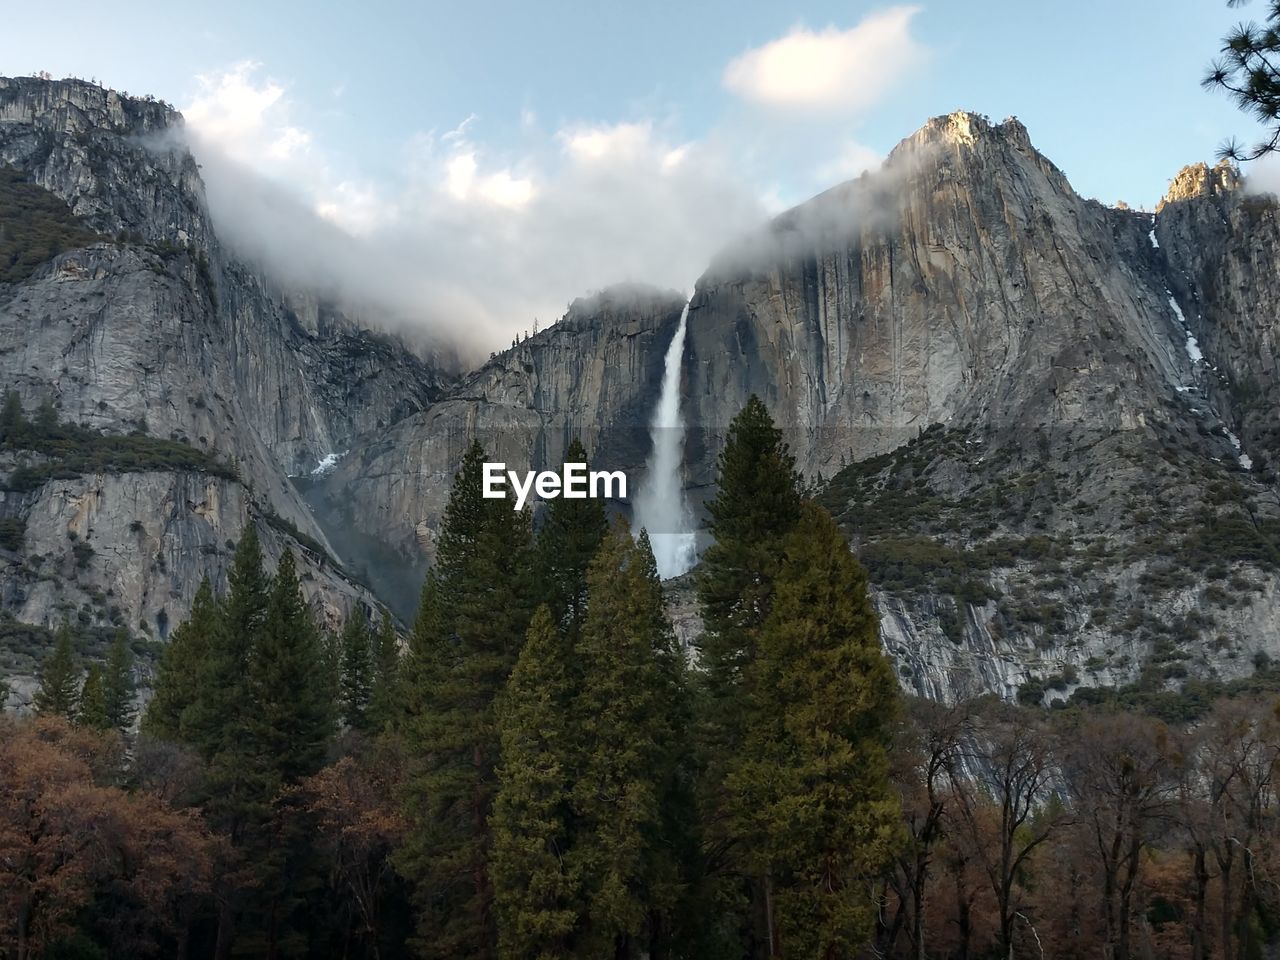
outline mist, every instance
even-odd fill
[[[1280,196],[1280,159],[1273,155],[1267,155],[1249,164],[1242,172],[1245,174],[1244,187],[1249,194],[1267,194]]]
[[[508,346],[513,336],[556,321],[574,298],[616,283],[641,282],[687,291],[718,249],[766,220],[765,203],[733,174],[724,157],[708,146],[674,148],[662,143],[646,125],[623,126],[560,136],[548,172],[522,178],[506,170],[486,172],[464,142],[409,161],[393,192],[329,184],[330,200],[318,199],[316,185],[299,179],[292,185],[261,173],[208,138],[189,130],[188,143],[202,170],[211,217],[220,238],[241,258],[260,266],[280,282],[318,291],[388,325],[449,342],[471,360]]]

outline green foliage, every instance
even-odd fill
[[[160,658],[153,694],[141,721],[141,730],[154,738],[195,744],[197,735],[193,725],[202,697],[209,697],[210,691],[202,689],[215,636],[219,629],[219,605],[206,575],[197,590],[189,617],[174,629]]]
[[[664,616],[660,584],[647,540],[635,544],[621,519],[609,531],[587,574],[589,599],[578,652],[584,679],[575,701],[583,752],[572,799],[578,829],[571,863],[581,877],[586,923],[580,938],[581,955],[588,957],[621,955],[623,945],[645,935],[653,943],[655,917],[665,917],[673,910],[675,893],[672,871],[664,856],[668,843],[663,830],[664,777],[675,742],[670,717],[678,714],[679,694],[669,686],[670,631]]]
[[[499,921],[499,953],[504,959],[557,960],[571,956],[572,937],[583,910],[581,878],[573,862],[575,817],[572,801],[575,780],[580,768],[582,747],[575,698],[581,687],[576,652],[568,632],[558,629],[547,604],[536,610],[524,645],[497,709],[502,761],[492,823],[494,834],[493,872],[496,907]]]
[[[6,164],[0,164],[0,283],[17,283],[27,278],[42,264],[63,252],[91,245],[104,239],[87,227],[73,214],[65,201],[39,185],[28,181],[20,171]]]
[[[833,520],[821,508],[809,505],[786,545],[785,561],[777,576],[775,600],[760,636],[756,657],[746,671],[747,733],[727,779],[736,834],[747,839],[756,873],[768,876],[781,940],[797,956],[851,956],[864,944],[875,922],[875,906],[864,890],[886,867],[899,846],[900,812],[890,783],[887,751],[897,700],[897,683],[879,645],[877,621],[868,596],[866,577]]]
[[[62,717],[71,722],[75,719],[78,707],[78,683],[79,675],[72,647],[72,635],[69,627],[64,623],[56,632],[54,651],[43,665],[40,674],[40,685],[34,699],[34,707],[38,713]]]
[[[794,468],[794,461],[761,400],[753,395],[731,424],[718,464],[718,492],[707,506],[714,543],[705,551],[697,584],[707,630],[699,641],[700,657],[714,696],[727,700],[743,667],[750,662],[756,633],[767,615],[772,599],[773,579],[782,559],[782,541],[800,517],[800,479]]]
[[[22,492],[37,489],[50,479],[72,479],[92,472],[125,473],[155,470],[172,471],[196,471],[232,479],[237,477],[233,470],[210,455],[179,441],[157,439],[138,433],[126,435],[105,434],[66,422],[58,422],[53,408],[46,403],[33,421],[26,420],[20,409],[15,422],[10,415],[8,424],[0,427],[0,449],[38,454],[39,460],[16,467],[5,483],[5,489]],[[7,411],[16,400],[16,394],[10,393],[5,400]]]
[[[490,956],[496,948],[497,934],[491,904],[489,820],[495,791],[499,746],[494,705],[514,665],[531,617],[529,575],[531,535],[528,513],[513,511],[509,501],[482,497],[483,449],[475,442],[465,455],[444,513],[435,564],[427,578],[404,672],[405,719],[402,732],[410,758],[404,810],[411,826],[399,859],[400,870],[414,883],[420,951],[430,957]]]
[[[298,954],[315,920],[305,902],[320,882],[315,867],[310,823],[295,788],[322,768],[335,731],[334,690],[320,635],[303,596],[292,552],[285,551],[272,578],[266,576],[256,530],[250,525],[235,549],[225,597],[217,598],[206,578],[197,591],[190,618],[176,627],[159,666],[155,693],[141,724],[146,734],[190,745],[206,761],[195,793],[207,821],[227,836],[237,851],[237,870],[231,890],[253,890],[253,897],[231,896],[223,920],[235,919],[236,950],[245,955],[265,955],[274,943],[285,954]]]
[[[272,528],[290,537],[300,545],[317,556],[325,560],[331,560],[330,554],[324,546],[313,537],[303,532],[291,521],[270,510],[265,510],[262,515],[263,520]]]
[[[608,529],[603,502],[593,498],[573,499],[561,497],[550,502],[537,534],[535,553],[539,596],[548,606],[554,622],[576,633],[580,626],[586,603],[586,571]],[[565,455],[565,463],[587,463],[587,453],[580,441],[576,439],[569,445]]]
[[[0,547],[19,553],[23,548],[25,540],[25,521],[20,518],[10,517],[0,519]]]
[[[1280,148],[1280,70],[1276,65],[1280,60],[1280,0],[1267,0],[1266,24],[1240,23],[1224,38],[1220,56],[1212,63],[1201,84],[1207,88],[1226,92],[1240,109],[1264,127],[1264,138],[1249,148],[1243,148],[1234,140],[1227,143],[1220,152],[1223,157],[1239,161],[1253,160]]]
[[[256,530],[250,525],[237,545],[228,576],[228,588],[202,663],[195,702],[182,713],[182,727],[190,734],[189,742],[209,764],[205,810],[210,822],[234,836],[244,829],[246,822],[264,818],[261,784],[250,783],[251,719],[252,707],[249,674],[254,647],[265,623],[269,589]]]
[[[134,657],[124,630],[119,632],[113,643],[102,675],[103,707],[107,727],[124,733],[132,726],[134,715],[133,701],[136,689],[133,673]]]
[[[347,619],[341,637],[341,677],[339,702],[343,721],[350,729],[362,730],[367,728],[369,719],[368,714],[374,680],[371,643],[367,620],[362,608],[358,604]]]
[[[98,664],[92,664],[85,677],[80,693],[76,722],[81,726],[100,731],[107,730],[111,726],[107,713],[102,670]]]
[[[927,589],[950,594],[968,603],[981,604],[998,596],[985,582],[974,578],[974,573],[988,567],[989,552],[985,550],[956,549],[926,537],[887,538],[861,547],[859,554],[874,582],[885,589],[897,591],[923,590]]]
[[[373,680],[369,700],[368,716],[370,727],[375,730],[382,730],[391,725],[396,717],[399,704],[400,654],[399,638],[391,613],[383,609],[376,634],[372,637],[373,651]]]
[[[327,694],[329,690],[321,659],[319,634],[301,592],[292,551],[284,551],[272,582],[260,633],[248,660],[249,730],[254,751],[253,762],[261,766],[263,775],[283,786],[292,785],[321,769],[326,745],[334,731],[333,705]]]

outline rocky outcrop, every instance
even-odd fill
[[[561,321],[497,356],[436,404],[384,431],[366,436],[307,496],[330,537],[389,602],[406,615],[413,608],[457,466],[472,440],[479,440],[492,460],[501,460],[514,470],[558,468],[569,443],[576,437],[588,447],[593,467],[624,470],[633,484],[638,482],[650,447],[648,424],[663,372],[663,359],[683,307],[683,297],[673,292],[626,285],[575,301]]]
[[[1240,421],[1218,351],[1247,367],[1257,382],[1275,383],[1268,328],[1278,271],[1269,229],[1247,233],[1245,217],[1267,219],[1269,207],[1240,195],[1231,170],[1199,168],[1180,176],[1158,218],[1083,201],[1014,120],[998,124],[964,113],[935,119],[894,151],[882,172],[829,191],[776,221],[764,235],[728,253],[699,281],[690,314],[690,348],[684,367],[692,422],[690,483],[708,484],[726,424],[752,391],[767,400],[808,475],[829,480],[823,497],[844,525],[872,576],[886,644],[907,687],[942,700],[990,690],[1031,700],[1065,696],[1080,685],[1177,685],[1185,675],[1227,678],[1249,673],[1258,659],[1280,653],[1275,629],[1280,523],[1273,477],[1247,468],[1254,434]]]
[[[1253,193],[1231,164],[1223,162],[1212,168],[1200,163],[1185,168],[1175,177],[1153,223],[1153,234],[1175,268],[1169,272],[1169,285],[1183,305],[1188,325],[1209,361],[1202,384],[1211,399],[1227,416],[1257,474],[1273,479],[1280,452],[1280,424],[1275,413],[1280,404],[1280,279],[1276,266],[1280,256],[1280,204],[1273,194]]]
[[[682,369],[688,486],[695,500],[708,493],[727,424],[752,392],[763,397],[869,571],[885,641],[905,687],[942,700],[987,691],[1044,702],[1084,687],[1141,683],[1146,690],[1174,689],[1186,677],[1240,678],[1280,650],[1280,502],[1276,304],[1280,299],[1275,198],[1252,195],[1231,166],[1186,168],[1154,217],[1080,198],[1019,124],[960,113],[933,119],[895,150],[882,170],[819,195],[720,255],[695,286]],[[336,304],[281,287],[222,247],[207,217],[200,178],[171,109],[82,84],[0,80],[0,159],[61,198],[101,241],[61,253],[0,294],[0,376],[28,405],[52,399],[64,419],[107,432],[139,431],[184,442],[233,469],[86,473],[4,493],[0,519],[22,521],[22,549],[1,549],[0,595],[14,623],[48,625],[72,615],[95,631],[123,625],[158,641],[183,614],[201,575],[222,576],[230,543],[252,522],[276,554],[288,544],[305,554],[307,590],[331,618],[373,597],[344,571],[341,562],[404,616],[412,609],[459,459],[473,439],[514,470],[556,466],[573,436],[586,441],[595,465],[642,475],[664,356],[684,305],[678,293],[617,287],[575,302],[562,320],[458,380]],[[690,643],[702,625],[688,579],[668,584],[680,639]],[[0,643],[0,670],[24,670]]]
[[[139,433],[188,444],[224,466],[237,480],[180,470],[75,475],[45,483],[39,490],[0,493],[0,519],[23,532],[17,558],[0,573],[7,614],[44,627],[70,617],[91,628],[122,626],[158,639],[182,617],[202,576],[220,577],[226,546],[251,522],[268,534],[272,554],[289,544],[309,558],[308,591],[329,617],[374,597],[346,576],[290,476],[309,473],[330,455],[344,452],[356,438],[425,408],[453,380],[391,336],[364,325],[333,304],[281,286],[222,247],[210,223],[197,163],[183,141],[181,117],[165,104],[128,97],[78,81],[0,78],[0,164],[67,203],[67,214],[101,239],[59,254],[13,283],[0,283],[0,388],[17,393],[28,411],[51,403],[58,419],[109,434]]]
[[[689,407],[697,435],[691,453],[692,482],[706,483],[729,420],[752,392],[761,395],[784,427],[806,474],[829,477],[844,463],[895,448],[934,423],[997,421],[1004,428],[1081,424],[1129,429],[1150,409],[1152,399],[1189,380],[1189,366],[1155,258],[1135,219],[1078,197],[1058,169],[1034,149],[1024,127],[1014,119],[998,125],[968,113],[934,119],[893,151],[883,170],[829,191],[775,221],[763,235],[729,252],[699,281],[690,314],[690,348],[685,362]]]

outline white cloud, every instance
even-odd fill
[[[1244,166],[1245,182],[1245,189],[1251,193],[1262,194],[1275,194],[1280,195],[1280,158],[1274,155],[1267,155]]]
[[[854,178],[867,171],[877,169],[883,160],[879,153],[871,148],[852,140],[847,140],[843,146],[840,153],[830,161],[819,166],[816,171],[817,180],[824,185],[830,185]]]
[[[651,121],[569,126],[552,134],[538,131],[531,116],[522,117],[522,154],[507,157],[479,140],[482,119],[471,115],[443,135],[420,134],[407,141],[397,174],[375,182],[341,174],[310,131],[295,123],[285,89],[248,63],[236,65],[224,75],[200,78],[200,92],[187,109],[194,150],[203,165],[211,211],[223,239],[288,282],[321,288],[351,304],[430,328],[478,352],[502,347],[537,317],[543,326],[560,316],[571,299],[616,282],[639,281],[688,291],[718,249],[766,217],[756,189],[743,180],[734,151],[709,141],[677,142],[660,133]]]
[[[799,26],[783,37],[742,54],[727,65],[722,78],[727,88],[748,101],[772,108],[855,111],[873,105],[898,78],[921,62],[925,51],[910,34],[910,25],[918,7],[898,6],[870,15],[850,30],[838,30],[832,26],[818,32]]]
[[[203,136],[217,143],[230,155],[240,158],[263,152],[283,160],[306,146],[311,137],[304,131],[282,121],[285,88],[270,78],[260,82],[254,79],[261,65],[251,61],[241,61],[220,74],[206,74],[197,77],[198,93],[182,110],[188,124]]]
[[[632,162],[640,159],[652,147],[654,135],[651,122],[642,122],[580,127],[562,131],[559,136],[566,153],[574,160],[580,163],[609,162]]]

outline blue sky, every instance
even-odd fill
[[[858,3],[675,2],[268,3],[228,0],[212,5],[63,1],[53,24],[48,11],[27,3],[6,11],[0,41],[0,72],[89,76],[134,93],[150,92],[183,108],[207,147],[278,186],[345,232],[358,236],[434,234],[422,255],[439,260],[443,233],[497,259],[542,243],[552,258],[592,260],[592,253],[564,243],[590,223],[595,261],[574,272],[521,252],[502,303],[473,289],[483,278],[460,278],[438,309],[483,316],[495,331],[563,303],[574,287],[630,277],[687,286],[716,246],[745,225],[870,166],[930,116],[961,108],[1023,119],[1034,141],[1086,196],[1151,207],[1182,164],[1212,157],[1223,138],[1254,131],[1224,97],[1201,90],[1198,81],[1227,27],[1251,11],[1211,0],[925,3],[913,6]],[[442,291],[423,287],[412,292],[414,303]],[[228,206],[223,219],[252,213]]]

